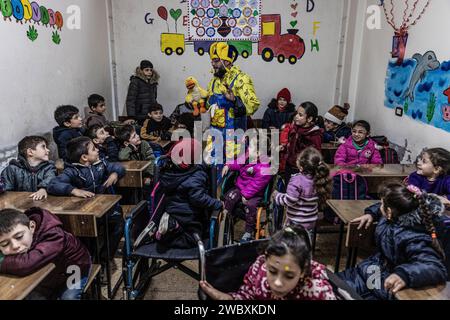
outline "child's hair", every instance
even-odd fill
[[[319,198],[319,208],[322,209],[326,206],[326,202],[329,198],[331,194],[331,190],[332,184],[330,178],[330,171],[328,167],[324,162],[321,153],[313,147],[308,147],[302,151],[299,155],[297,159],[297,166],[302,168],[302,174],[312,176],[314,179],[315,188]]]
[[[162,111],[163,113],[163,108],[161,104],[157,103],[154,103],[150,108],[150,114],[151,112]]]
[[[68,142],[66,147],[67,153],[67,158],[70,163],[79,163],[80,160],[82,155],[84,155],[88,154],[89,150],[89,145],[92,141],[89,137],[81,136],[83,137],[78,137],[73,139]]]
[[[183,113],[178,117],[177,122],[179,124],[183,124],[186,128],[186,129],[191,135],[192,137],[194,130],[195,118],[192,113]]]
[[[115,131],[115,137],[116,137],[120,144],[124,144],[124,143],[129,141],[134,131],[135,132],[136,131],[134,127],[131,125],[125,125],[118,127]]]
[[[311,262],[312,258],[310,238],[306,230],[301,226],[287,226],[273,235],[264,249],[264,254],[266,257],[273,256],[281,257],[287,254],[290,254],[294,256],[299,267],[304,273],[306,277],[310,275],[311,269]]]
[[[64,105],[57,107],[57,108],[54,113],[54,117],[59,126],[64,126],[65,121],[66,122],[70,122],[74,115],[79,114],[79,110],[77,107],[70,105]]]
[[[357,121],[352,125],[352,129],[356,127],[357,126],[363,127],[367,132],[370,132],[371,131],[371,127],[369,123],[367,121],[363,120],[358,120],[360,121]]]
[[[407,187],[400,183],[396,182],[388,182],[383,188],[379,196],[383,201],[384,207],[392,209],[393,219],[395,220],[400,216],[411,212],[419,208],[418,212],[427,231],[432,237],[432,246],[444,259],[445,254],[436,236],[436,229],[433,222],[433,218],[429,207],[426,202],[426,194],[424,193],[419,195],[410,191]]]
[[[18,154],[26,159],[27,157],[27,150],[30,149],[35,150],[38,144],[45,142],[46,145],[48,145],[48,141],[43,137],[39,136],[27,136],[22,139],[18,144]]]
[[[450,152],[443,148],[432,148],[428,149],[424,149],[421,154],[420,157],[425,153],[429,156],[430,160],[434,167],[441,167],[442,169],[441,175],[450,175]]]
[[[96,94],[93,94],[88,97],[88,104],[89,108],[93,109],[93,108],[97,107],[98,104],[102,102],[105,102],[105,98],[100,95]]]
[[[5,209],[0,211],[0,235],[2,235],[11,232],[16,226],[20,224],[28,227],[30,225],[30,221],[28,217],[23,213],[15,209]]]
[[[317,106],[313,103],[308,101],[309,102],[303,102],[300,106],[304,108],[307,118],[313,117],[313,123],[316,123],[318,119],[318,110]]]
[[[94,124],[87,128],[85,135],[91,139],[96,139],[97,137],[97,131],[105,127],[100,124]]]

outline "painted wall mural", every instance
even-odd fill
[[[446,61],[440,62],[433,51],[428,51],[423,54],[417,53],[413,55],[412,59],[406,59],[399,65],[397,60],[391,60],[388,66],[386,82],[385,101],[385,106],[392,109],[395,109],[398,116],[407,115],[417,120],[444,130],[450,133],[450,61]]]
[[[28,0],[0,0],[0,7],[4,20],[12,22],[12,19],[15,19],[16,23],[35,23],[29,27],[26,33],[28,40],[34,41],[38,38],[39,34],[34,25],[40,25],[51,28],[56,30],[52,32],[52,36],[51,38],[52,42],[58,45],[61,43],[61,37],[57,30],[61,31],[64,24],[63,16],[61,12],[42,6],[35,2],[31,2]]]
[[[161,52],[169,56],[173,54],[182,55],[186,52],[186,46],[192,46],[194,52],[201,56],[208,53],[212,43],[216,41],[225,41],[235,46],[242,58],[246,59],[254,53],[260,55],[263,60],[267,62],[277,61],[281,63],[287,62],[294,65],[303,57],[306,51],[305,41],[299,34],[300,30],[306,28],[301,23],[299,16],[301,5],[305,3],[305,12],[309,14],[313,12],[316,5],[314,0],[308,0],[302,3],[297,0],[293,0],[289,3],[290,9],[289,19],[284,20],[288,27],[283,33],[283,19],[281,15],[276,13],[262,14],[263,0],[190,0],[179,2],[185,4],[185,8],[168,8],[162,5],[157,10],[159,18],[166,22],[167,32],[161,33]],[[317,38],[317,33],[320,28],[320,21],[312,22],[313,38],[310,43],[310,51],[319,52],[319,42]],[[182,23],[187,29],[187,35],[178,31],[178,20],[182,16]],[[150,12],[145,17],[145,23],[153,25]],[[256,43],[257,50],[253,47]]]

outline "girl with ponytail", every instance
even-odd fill
[[[375,233],[375,238],[378,250],[376,254],[363,261],[355,268],[346,270],[338,275],[342,278],[362,296],[366,298],[385,299],[393,299],[395,293],[405,288],[418,288],[437,285],[446,281],[447,273],[444,263],[445,256],[436,233],[435,223],[444,211],[444,206],[436,195],[423,193],[419,188],[411,185],[406,187],[396,182],[387,184],[379,195],[382,200],[381,205],[376,205],[366,209],[366,214],[352,222],[359,222],[359,228],[368,227],[374,221],[378,221]]]

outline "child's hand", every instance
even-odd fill
[[[37,201],[47,199],[48,195],[46,189],[39,189],[38,191],[30,195],[30,196],[28,197],[33,199],[33,201]]]
[[[118,179],[118,174],[114,172],[110,174],[110,175],[103,185],[104,186],[107,188],[108,188],[117,183]]]
[[[73,196],[81,198],[91,198],[95,197],[95,193],[94,193],[87,191],[79,189],[74,189],[71,193]]]
[[[245,206],[246,205],[248,204],[248,200],[244,197],[242,195],[242,202]]]
[[[202,289],[211,299],[216,300],[233,300],[232,296],[228,294],[222,292],[218,290],[213,287],[206,281],[200,281],[200,285]]]
[[[385,289],[393,294],[394,294],[406,287],[406,284],[397,274],[393,273],[386,279],[384,285]]]
[[[359,222],[358,228],[356,229],[360,230],[363,227],[365,227],[365,229],[368,229],[373,222],[373,218],[372,215],[368,214],[366,214],[362,216],[351,221],[351,223],[358,222]]]
[[[228,166],[224,166],[223,170],[222,171],[222,177],[224,177],[228,174],[229,170],[229,167]]]
[[[246,171],[248,174],[253,175],[254,173],[254,167],[249,167]]]

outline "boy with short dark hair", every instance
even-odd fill
[[[27,276],[37,271],[50,263],[54,263],[56,267],[46,279],[36,290],[41,295],[48,299],[79,300],[87,281],[91,266],[91,258],[88,251],[78,238],[63,230],[63,225],[59,218],[47,211],[39,208],[33,208],[23,213],[14,209],[0,210],[0,272],[17,276]],[[67,285],[69,277],[76,280],[69,289]],[[78,272],[79,277],[74,277],[73,268]]]
[[[84,134],[84,130],[81,125],[83,125],[81,116],[79,114],[79,110],[75,106],[69,105],[64,105],[57,108],[54,113],[54,118],[59,125],[53,129],[53,136],[54,140],[58,147],[58,154],[60,158],[66,161],[66,146],[69,141]]]
[[[141,130],[141,138],[148,141],[153,142],[158,142],[162,140],[171,140],[171,134],[170,130],[172,126],[170,119],[163,115],[163,108],[160,104],[156,103],[150,108],[150,112],[148,113],[148,117],[145,121]]]
[[[45,138],[38,136],[29,136],[22,139],[18,145],[18,158],[10,161],[9,165],[2,171],[1,176],[5,184],[5,191],[11,191],[34,192],[29,196],[35,200],[42,200],[47,198],[47,188],[50,182],[56,175],[56,169],[54,163],[49,161],[49,150],[47,147],[47,142]]]
[[[119,159],[121,161],[129,161],[133,160],[140,161],[150,161],[150,164],[147,168],[145,172],[147,176],[154,176],[155,157],[152,149],[148,142],[141,140],[135,129],[132,125],[126,125],[122,127],[116,129],[116,137],[120,144]]]
[[[86,132],[86,136],[90,138],[93,142],[95,146],[99,151],[99,157],[110,162],[119,162],[118,155],[119,151],[119,147],[116,141],[108,132],[103,125],[99,124],[94,124],[88,128]]]
[[[97,94],[93,94],[88,97],[88,101],[89,111],[86,115],[85,124],[86,128],[88,128],[95,124],[98,124],[102,126],[106,126],[108,122],[104,114],[106,110],[106,106],[105,99],[103,96]]]

